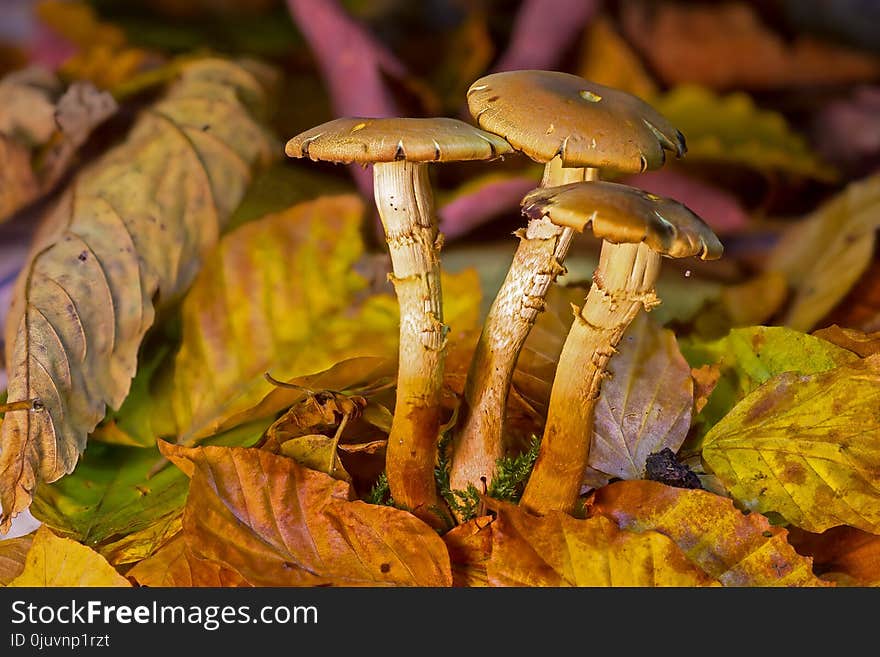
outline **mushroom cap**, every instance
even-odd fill
[[[472,84],[467,94],[469,110],[481,128],[503,136],[515,148],[537,161],[545,163],[560,155],[563,167],[587,167],[606,168],[624,172],[639,172],[660,167],[665,161],[665,148],[680,157],[686,152],[685,138],[662,115],[642,100],[625,92],[591,82],[575,75],[555,71],[519,70],[486,75]]]
[[[308,157],[314,161],[373,163],[406,160],[412,162],[433,162],[493,159],[514,150],[504,139],[456,119],[439,117],[435,118],[339,118],[315,127],[292,138],[286,144],[286,154],[291,157]]]
[[[660,197],[630,186],[607,182],[578,182],[561,186],[536,189],[525,196],[522,202],[523,213],[531,219],[549,218],[553,223],[582,231],[590,224],[594,236],[615,243],[645,243],[656,252],[669,257],[677,258],[697,256],[705,260],[720,258],[724,247],[709,226],[686,206],[669,198]]]

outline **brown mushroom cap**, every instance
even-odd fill
[[[446,118],[340,118],[323,124],[302,133],[289,140],[286,145],[286,154],[291,157],[308,157],[313,160],[340,163],[368,163],[406,160],[412,162],[432,162],[494,159],[513,150],[504,139],[456,119]]]
[[[579,182],[561,186],[537,189],[526,195],[522,201],[523,213],[534,220],[546,216],[554,223],[582,231],[590,224],[595,237],[615,243],[645,243],[660,254],[676,258],[695,256],[705,260],[720,258],[724,248],[712,230],[702,219],[681,203],[668,198],[660,197],[630,186],[607,182]]]
[[[467,95],[470,112],[481,128],[503,136],[514,147],[538,162],[548,162],[559,154],[563,167],[589,167],[606,168],[624,172],[638,172],[661,167],[665,160],[664,149],[672,151],[679,157],[686,151],[685,138],[658,112],[645,102],[627,93],[588,81],[578,76],[554,71],[521,70],[489,74],[472,84]]]

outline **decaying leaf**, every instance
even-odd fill
[[[857,358],[850,352],[822,339],[783,327],[765,326],[732,329],[724,338],[708,342],[697,339],[681,339],[682,352],[693,367],[718,364],[720,374],[704,407],[695,420],[695,425],[700,425],[699,437],[713,426],[733,408],[736,403],[772,377],[784,372],[798,372],[802,374],[811,374],[828,370],[843,364],[854,362]]]
[[[128,393],[143,335],[153,322],[155,304],[171,301],[188,287],[200,266],[203,255],[217,242],[218,233],[242,195],[254,166],[269,158],[273,142],[251,113],[259,113],[266,101],[262,82],[246,66],[214,58],[189,63],[163,99],[143,113],[132,129],[126,141],[103,155],[93,166],[81,173],[47,218],[33,244],[30,261],[20,276],[5,330],[10,400],[39,399],[43,411],[10,415],[0,434],[0,500],[5,529],[11,517],[28,506],[37,482],[55,480],[72,471],[85,445],[86,437],[104,415],[106,407],[118,408]]]
[[[5,586],[21,574],[25,566],[26,557],[33,543],[34,534],[28,534],[20,537],[0,541],[0,586]]]
[[[718,586],[717,582],[690,561],[673,541],[658,531],[637,532],[619,528],[610,520],[602,516],[585,519],[577,519],[558,511],[541,517],[533,516],[515,506],[502,503],[492,527],[492,552],[487,564],[489,583],[494,586],[584,586],[675,587]]]
[[[841,327],[836,324],[828,327],[814,331],[812,335],[837,345],[854,353],[863,358],[880,353],[880,332],[867,334],[861,331]]]
[[[618,352],[609,362],[610,378],[603,381],[595,412],[595,422],[589,465],[608,476],[623,479],[639,479],[644,477],[647,456],[667,447],[677,452],[689,430],[693,405],[693,382],[688,364],[680,352],[673,332],[657,326],[647,313],[641,313],[630,325],[617,347]]]
[[[781,172],[828,181],[836,177],[834,170],[820,160],[809,148],[805,139],[790,128],[782,114],[757,107],[750,96],[740,91],[721,96],[699,86],[682,85],[653,100],[652,105],[687,136],[687,162],[716,162],[741,165],[766,174]]]
[[[789,41],[765,25],[749,2],[684,3],[648,3],[643,0],[627,0],[623,5],[622,22],[627,36],[648,59],[653,69],[668,83],[695,83],[717,88],[742,88],[761,89],[854,82],[875,79],[880,71],[880,61],[876,56],[821,40],[810,35],[799,35]]]
[[[27,554],[24,568],[18,576],[7,585],[11,587],[130,587],[128,580],[120,574],[100,555],[88,547],[71,539],[58,537],[43,525],[35,533],[32,545]]]
[[[880,173],[849,184],[844,190],[806,217],[795,223],[770,255],[765,268],[769,271],[779,271],[785,275],[793,291],[793,298],[784,317],[784,324],[800,330],[810,330],[843,299],[867,268],[873,257],[877,230],[880,226]]]
[[[205,447],[192,449],[160,442],[162,452],[191,478],[190,494],[184,516],[184,535],[194,554],[229,566],[255,586],[347,585],[386,585],[449,586],[452,582],[449,556],[441,538],[426,524],[407,512],[386,506],[378,506],[351,499],[350,485],[299,465],[295,460],[256,449]]]
[[[707,433],[703,443],[703,459],[730,491],[745,507],[762,513],[775,512],[794,525],[812,532],[820,532],[837,525],[849,525],[871,532],[880,532],[880,446],[880,355],[809,376],[790,371],[773,377],[739,403]]]
[[[487,563],[492,551],[492,530],[493,518],[489,516],[479,516],[455,527],[442,536],[449,552],[452,566],[453,587],[488,587]]]
[[[640,532],[659,532],[674,541],[692,562],[700,566],[706,573],[726,586],[821,586],[825,584],[812,573],[810,559],[798,555],[786,540],[786,529],[772,526],[764,516],[754,512],[746,514],[735,508],[731,500],[706,491],[676,488],[650,481],[625,481],[611,484],[598,490],[591,506],[591,514],[608,516],[622,528]]]
[[[142,586],[159,587],[229,587],[250,586],[239,573],[226,565],[193,555],[183,536],[178,535],[165,544],[153,555],[139,562],[126,575]]]
[[[187,496],[188,480],[176,468],[165,468],[154,474],[153,470],[162,457],[156,448],[146,449],[91,443],[75,472],[52,484],[42,483],[37,489],[30,509],[34,516],[56,532],[90,546],[108,558],[113,554],[113,563],[120,563],[141,558],[160,545],[165,537],[169,523],[180,517]],[[137,543],[127,542],[123,551],[120,541],[139,532]]]
[[[827,530],[819,535],[794,528],[789,531],[789,540],[798,552],[813,559],[814,570],[824,578],[843,586],[880,586],[880,536],[862,531],[853,527],[841,526]]]

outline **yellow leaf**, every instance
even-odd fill
[[[36,533],[21,574],[9,583],[9,587],[127,587],[131,586],[127,579],[120,574],[101,556],[86,546],[69,539],[57,537],[46,526],[41,526]]]
[[[89,433],[104,415],[107,407],[118,408],[128,393],[142,338],[155,319],[154,300],[161,306],[172,301],[190,285],[206,252],[217,242],[218,234],[242,196],[253,169],[272,156],[274,142],[251,114],[268,102],[260,80],[242,65],[219,59],[204,59],[187,64],[164,98],[145,111],[134,124],[126,140],[84,169],[45,219],[32,247],[32,257],[20,275],[6,326],[6,361],[8,365],[10,401],[40,399],[43,411],[10,415],[0,434],[0,498],[5,520],[27,507],[37,482],[55,480],[73,470]]]
[[[737,509],[730,499],[706,491],[670,487],[656,482],[642,481],[615,482],[598,490],[591,505],[591,513],[607,516],[624,528],[639,532],[658,532],[668,537],[678,545],[691,561],[725,586],[822,586],[826,584],[813,575],[811,560],[798,555],[786,540],[787,530],[772,526],[764,516],[754,512],[747,514]]]
[[[674,542],[659,532],[647,531],[639,533],[620,529],[610,520],[602,516],[581,520],[555,511],[542,517],[533,516],[515,506],[501,503],[496,520],[492,525],[492,552],[487,564],[489,583],[494,586],[670,587],[718,586],[717,582],[690,561]]]
[[[845,189],[812,213],[794,224],[772,252],[765,267],[769,271],[778,271],[785,275],[793,291],[793,297],[783,321],[787,325],[803,331],[810,330],[843,299],[867,269],[873,258],[877,230],[880,226],[880,173],[849,184]]]
[[[738,92],[723,96],[701,87],[684,84],[656,98],[651,103],[687,137],[687,162],[708,161],[742,165],[767,174],[781,172],[827,181],[834,180],[837,174],[810,150],[805,139],[791,130],[783,116],[776,112],[760,109],[746,93]]]
[[[196,556],[186,543],[182,535],[177,535],[151,556],[138,563],[128,572],[128,576],[143,586],[158,587],[229,587],[250,586],[242,576],[233,569],[221,563]]]
[[[338,440],[319,434],[309,434],[290,439],[281,444],[280,453],[285,456],[292,458],[309,468],[325,473],[339,480],[350,482],[351,477],[342,465],[337,452]]]
[[[865,360],[812,375],[787,372],[772,378],[734,407],[705,437],[702,455],[706,463],[736,498],[747,508],[764,513],[775,512],[794,525],[815,533],[839,525],[848,525],[876,533],[880,532],[880,363],[880,355]]]

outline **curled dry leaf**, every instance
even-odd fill
[[[26,557],[31,547],[33,540],[33,533],[19,537],[0,541],[0,586],[5,586],[21,574],[24,569]]]
[[[5,331],[10,400],[41,399],[42,411],[10,414],[0,433],[0,500],[4,512],[2,527],[7,529],[10,517],[28,507],[37,482],[55,480],[72,471],[90,433],[109,407],[118,409],[128,392],[141,340],[154,319],[155,306],[179,296],[191,283],[206,252],[216,244],[220,230],[241,198],[254,166],[269,158],[274,143],[254,117],[267,102],[256,64],[247,66],[219,59],[204,59],[186,65],[167,96],[142,114],[125,140],[80,174],[47,217],[32,247],[32,255],[19,280]]]
[[[809,531],[820,532],[837,525],[850,525],[869,532],[880,533],[880,448],[880,359],[880,355],[809,376],[789,371],[772,378],[740,402],[705,435],[702,456],[707,465],[744,507],[763,513],[776,512],[792,524]]]
[[[115,570],[102,556],[88,547],[71,539],[58,537],[44,526],[36,531],[21,574],[9,583],[8,587],[131,587],[129,581]]]
[[[352,498],[351,486],[322,473],[302,467],[294,460],[257,449],[207,447],[191,449],[160,442],[161,451],[191,478],[190,492],[184,516],[184,536],[194,555],[232,567],[254,586],[344,585],[451,586],[452,580],[449,556],[442,539],[427,525],[409,513],[391,507],[371,505]]]
[[[516,506],[500,502],[496,519],[492,526],[492,550],[487,565],[489,583],[494,586],[594,586],[677,587],[718,586],[717,582],[690,561],[673,541],[658,531],[637,532],[619,528],[614,522],[602,516],[585,519],[576,519],[560,512],[554,512],[542,517],[533,516]]]
[[[676,488],[649,481],[626,481],[611,484],[596,491],[590,510],[592,515],[603,515],[615,521],[621,528],[639,532],[659,532],[674,541],[693,563],[726,586],[821,586],[826,584],[813,575],[811,560],[797,554],[786,540],[787,530],[771,525],[765,517],[757,513],[746,514],[735,508],[731,500],[706,491]]]
[[[176,535],[151,556],[141,561],[128,571],[127,576],[143,586],[158,587],[232,587],[249,586],[246,580],[233,569],[226,565],[196,556],[190,549],[182,535]]]
[[[783,320],[784,324],[803,331],[810,330],[843,300],[869,266],[874,256],[877,230],[880,226],[880,172],[861,180],[851,183],[841,192],[792,226],[772,252],[765,267],[767,271],[779,271],[785,275],[794,293]]]
[[[836,324],[813,332],[812,335],[837,345],[854,353],[863,358],[880,353],[880,332],[871,333],[869,334],[853,329],[840,327]]]
[[[789,540],[798,552],[813,559],[814,570],[824,578],[845,586],[880,586],[880,536],[862,531],[853,527],[841,526],[827,530],[819,535],[794,528],[789,531]]]

